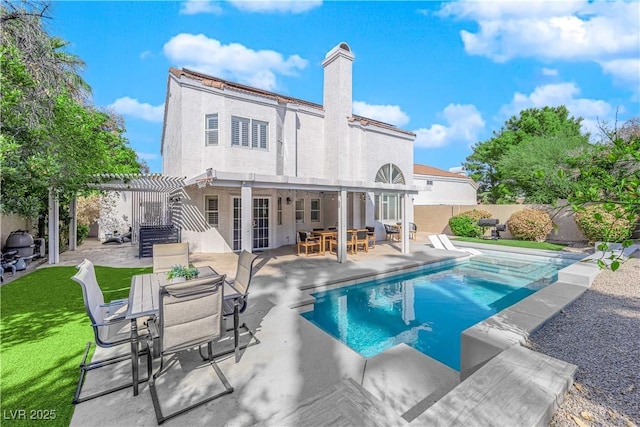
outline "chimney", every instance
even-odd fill
[[[352,114],[352,65],[354,58],[350,48],[347,43],[342,42],[327,53],[322,64],[324,68],[324,76],[323,105],[326,113],[337,114],[342,118],[350,117]]]
[[[355,57],[347,43],[342,42],[328,52],[323,62],[324,72],[323,104],[324,112],[324,157],[326,177],[330,177],[342,179],[349,179],[354,172],[350,166],[349,133],[349,125],[348,118],[352,116],[352,64]]]

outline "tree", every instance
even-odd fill
[[[0,58],[0,76],[3,93],[0,103],[0,151],[2,211],[39,219],[41,235],[48,210],[48,195],[50,188],[57,191],[63,205],[78,193],[86,192],[95,173],[138,173],[142,166],[137,160],[135,153],[123,136],[124,124],[122,118],[89,105],[87,98],[89,87],[78,74],[84,63],[80,59],[63,51],[68,42],[47,34],[41,26],[48,6],[41,3],[13,3],[3,0],[0,4],[1,35]]]
[[[519,116],[514,116],[507,120],[499,132],[494,132],[493,137],[486,141],[475,144],[473,153],[466,158],[465,168],[470,171],[470,176],[479,183],[480,194],[485,202],[492,203],[512,202],[521,195],[517,186],[513,180],[508,181],[509,176],[501,169],[500,162],[507,153],[533,138],[557,138],[556,142],[565,147],[564,140],[573,141],[580,139],[587,143],[590,135],[583,135],[580,130],[582,118],[570,117],[567,108],[563,106],[556,107],[532,108],[521,111]]]
[[[623,217],[632,224],[636,224],[640,213],[640,118],[636,117],[628,121],[619,129],[609,130],[604,124],[601,128],[602,132],[602,140],[591,152],[569,159],[569,163],[574,167],[575,190],[569,199],[575,211],[585,210],[585,206],[595,204],[599,205],[608,213],[619,219]],[[609,263],[599,260],[601,267],[609,266],[613,270],[618,269],[620,259],[619,255],[611,255]],[[594,221],[604,223],[605,216],[597,212],[593,214]],[[598,249],[606,252],[608,247],[605,241]],[[623,241],[623,248],[632,244],[631,240]]]
[[[570,174],[565,173],[570,167],[566,160],[568,156],[578,156],[591,150],[592,146],[581,137],[546,136],[534,136],[509,149],[498,162],[498,168],[504,178],[502,182],[513,195],[524,197],[525,203],[532,203],[553,204],[559,199],[567,199],[572,191],[572,183]]]

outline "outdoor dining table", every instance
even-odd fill
[[[326,255],[326,244],[329,238],[330,238],[337,235],[337,231],[333,230],[315,230],[317,231],[312,231],[312,235],[320,237],[321,241],[321,249],[322,255]]]
[[[137,319],[152,316],[157,316],[159,312],[160,300],[160,287],[170,284],[165,271],[161,273],[151,273],[133,276],[131,282],[131,286],[129,295],[127,312],[125,318],[131,320],[131,352],[133,384],[133,392],[134,396],[138,395],[138,389],[139,381],[138,372],[139,354],[138,345],[139,339],[137,323]],[[234,323],[233,327],[234,333],[234,352],[236,356],[236,363],[238,360],[238,304],[234,304]],[[235,300],[243,296],[235,290],[226,280],[223,291],[224,300]],[[198,278],[204,278],[218,274],[209,266],[198,267],[199,274]]]

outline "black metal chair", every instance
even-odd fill
[[[158,356],[160,360],[160,365],[158,369],[149,380],[150,391],[158,424],[191,410],[199,406],[233,392],[233,389],[214,360],[213,345],[222,336],[223,312],[223,292],[225,275],[201,278],[162,287],[160,293],[160,307],[159,316],[150,325],[151,332],[150,337],[157,337]],[[167,371],[165,367],[165,358],[169,355],[174,355],[207,344],[208,354],[207,363],[211,365],[224,387],[222,391],[167,415],[163,414],[157,390],[156,380]],[[148,364],[152,365],[153,341],[148,339]]]
[[[117,300],[105,304],[103,295],[96,278],[94,266],[90,261],[85,259],[78,266],[79,271],[71,278],[81,285],[84,302],[94,333],[95,343],[88,342],[80,365],[80,376],[72,403],[76,404],[133,386],[132,382],[105,390],[85,397],[80,397],[86,373],[91,370],[132,359],[129,351],[125,354],[87,363],[87,358],[92,345],[108,348],[124,344],[131,344],[131,321],[125,319],[127,307],[127,300]],[[148,332],[144,320],[140,319],[138,326],[139,333],[143,335]],[[148,366],[148,373],[151,374],[151,366]]]

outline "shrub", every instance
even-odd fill
[[[77,243],[78,245],[82,243],[88,236],[89,232],[89,226],[81,224],[77,224]]]
[[[549,214],[543,210],[535,209],[526,209],[516,212],[508,219],[507,224],[508,229],[515,238],[522,240],[541,242],[545,241],[546,237],[553,228],[553,223]]]
[[[638,217],[635,215],[628,215],[621,206],[609,205],[605,206],[600,204],[588,206],[582,210],[575,212],[574,218],[578,227],[590,242],[602,241],[607,242],[620,242],[630,237]]]
[[[463,212],[450,218],[449,222],[449,226],[453,234],[457,236],[481,238],[483,234],[483,229],[477,225],[478,220],[482,218],[491,218],[491,213],[484,210],[474,209],[470,211]]]

